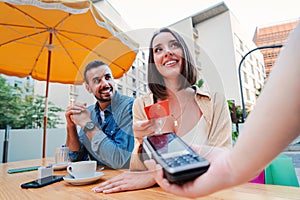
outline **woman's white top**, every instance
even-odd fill
[[[207,127],[203,116],[202,115],[200,119],[198,122],[193,128],[192,130],[191,130],[186,134],[181,137],[188,145],[194,144],[201,145],[206,144],[207,142],[208,137],[207,132]]]

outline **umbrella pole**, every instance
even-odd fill
[[[49,40],[48,55],[47,75],[46,88],[45,100],[44,115],[43,138],[43,147],[42,158],[45,158],[46,150],[46,142],[47,124],[48,108],[47,109],[48,101],[48,94],[49,82],[50,76],[51,58],[51,52],[52,36],[52,32],[50,32]]]

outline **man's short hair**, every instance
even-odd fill
[[[96,68],[103,65],[109,66],[107,64],[100,60],[95,60],[91,62],[86,66],[86,67],[84,71],[84,78],[87,84],[88,83],[87,74],[86,76],[87,72],[88,71],[91,69]]]

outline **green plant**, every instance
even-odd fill
[[[235,142],[239,134],[239,126],[238,124],[243,122],[243,115],[242,110],[239,106],[235,106],[234,101],[230,100],[227,100],[227,103],[229,108],[232,124],[235,124],[236,128],[234,129],[233,127],[232,132],[232,138],[234,142]]]
[[[204,83],[204,80],[202,79],[200,79],[197,83],[196,85],[200,88]]]
[[[232,133],[232,139],[235,143],[239,135],[239,132],[233,130]]]

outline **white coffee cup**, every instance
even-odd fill
[[[92,177],[94,176],[96,171],[97,163],[96,161],[81,161],[79,162],[75,162],[69,165],[68,164],[67,170],[69,174],[73,176],[73,177],[77,179],[80,178],[85,178]]]

